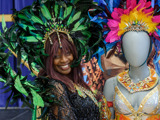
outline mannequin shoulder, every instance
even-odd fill
[[[106,81],[104,87],[104,88],[108,89],[107,88],[113,87],[114,88],[117,84],[117,76],[110,78],[107,80]]]
[[[112,101],[113,99],[113,98],[115,91],[115,86],[117,86],[117,75],[116,77],[108,78],[110,79],[106,80],[104,87],[103,93],[107,100]]]
[[[158,75],[158,84],[160,84],[160,77]]]

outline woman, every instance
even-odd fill
[[[52,89],[53,94],[57,96],[59,101],[60,101],[60,105],[54,105],[50,110],[49,115],[49,119],[70,120],[85,120],[83,119],[92,120],[99,120],[100,118],[98,103],[94,95],[90,90],[86,83],[83,81],[83,77],[81,68],[81,64],[76,67],[71,67],[73,61],[77,59],[78,57],[76,48],[74,44],[68,40],[68,39],[67,35],[63,33],[59,33],[60,41],[61,39],[62,48],[60,48],[60,43],[59,45],[57,33],[54,33],[50,35],[53,44],[52,45],[48,39],[45,44],[45,51],[49,56],[44,58],[44,65],[46,66],[46,70],[47,71],[43,70],[38,74],[41,76],[46,76],[50,79],[50,83],[56,87]]]
[[[39,73],[35,84],[30,84],[34,82],[30,82],[24,81],[28,77],[17,77],[17,81],[14,87],[14,81],[15,77],[13,76],[13,89],[16,85],[16,89],[23,99],[22,100],[29,105],[29,100],[32,102],[31,107],[33,110],[33,104],[37,109],[36,105],[42,107],[42,118],[47,111],[47,107],[51,110],[46,114],[49,115],[49,119],[54,119],[75,120],[79,119],[98,120],[100,119],[99,105],[94,95],[90,90],[83,80],[83,77],[81,68],[80,63],[83,56],[86,56],[86,61],[90,59],[93,54],[97,51],[99,47],[98,45],[104,46],[103,41],[100,36],[101,36],[100,27],[96,24],[91,22],[88,17],[88,10],[91,8],[98,7],[90,0],[86,1],[78,0],[67,0],[63,1],[51,0],[38,0],[30,6],[24,8],[20,11],[15,11],[14,15],[13,15],[15,22],[7,31],[4,27],[5,34],[0,35],[5,42],[6,47],[9,47],[12,52],[18,54],[18,66],[19,74],[21,74],[19,66],[20,62],[20,59],[26,61],[25,64],[36,76],[38,71]],[[36,109],[32,112],[34,113],[33,118],[34,117]],[[25,94],[26,98],[21,94]],[[40,72],[39,69],[43,69]]]

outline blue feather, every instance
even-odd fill
[[[157,55],[158,56],[155,60],[155,62],[154,60],[155,64],[159,62],[160,58],[160,54],[159,56]]]
[[[114,0],[113,3],[113,8],[115,8],[119,7],[120,3],[121,0]]]
[[[106,6],[107,5],[105,1],[103,0],[93,0],[93,1],[98,3],[98,6]]]
[[[98,51],[95,53],[94,54],[92,57],[95,57],[97,60],[99,66],[102,71],[104,72],[104,71],[101,64],[101,57],[104,53],[104,49],[100,47],[99,47]],[[97,56],[96,55],[98,55],[98,59]]]
[[[113,10],[113,0],[110,0],[109,3],[108,8],[109,6],[109,10],[112,14]]]
[[[102,27],[103,28],[102,22],[103,23],[107,23],[109,21],[107,19],[103,19],[99,17],[98,16],[100,15],[93,16],[95,17],[90,16],[89,12],[88,11],[88,15],[90,19],[90,21],[92,21],[96,23]]]
[[[102,71],[103,73],[104,71],[101,64],[101,56],[99,56],[98,59],[98,64],[100,68]]]
[[[118,42],[120,41],[116,41],[112,43],[106,43],[106,51],[109,51],[112,47],[113,49],[113,45],[114,47],[117,43]]]
[[[155,48],[156,52],[160,51],[160,41],[156,39],[155,40],[155,46],[156,44]]]
[[[153,60],[153,62],[155,66],[156,73],[157,73],[159,77],[160,75],[160,66],[159,62],[157,62],[158,57],[159,58],[158,54],[156,54]]]
[[[160,0],[157,0],[158,5],[160,8]]]
[[[110,30],[106,31],[105,32],[104,30],[103,35],[106,35]]]
[[[156,53],[154,57],[153,62],[155,66],[155,69],[158,75],[160,76],[160,66],[159,62],[160,58],[160,55],[158,55],[158,51],[160,51],[160,41],[156,39],[154,39],[155,41],[155,49]],[[158,31],[159,31],[159,30],[158,29]]]
[[[155,4],[155,0],[151,0],[151,7],[154,8]]]
[[[156,31],[159,36],[160,36],[160,30],[158,28]]]

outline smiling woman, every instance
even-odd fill
[[[11,73],[12,82],[7,82],[7,85],[16,92],[15,96],[19,95],[25,103],[31,100],[31,109],[35,108],[34,109],[32,119],[35,120],[35,116],[36,106],[40,106],[42,111],[40,118],[52,120],[58,119],[59,120],[99,120],[101,116],[100,115],[100,110],[103,105],[99,106],[99,104],[96,98],[98,98],[90,89],[88,85],[84,82],[83,77],[82,71],[80,63],[83,57],[86,56],[86,62],[90,60],[91,56],[97,54],[97,50],[101,47],[105,48],[105,46],[101,37],[101,27],[95,23],[90,21],[88,16],[88,10],[92,8],[97,7],[92,0],[67,0],[63,1],[53,0],[38,0],[30,6],[24,8],[20,11],[16,11],[13,15],[15,22],[9,29],[6,29],[4,20],[3,23],[4,27],[3,28],[4,33],[1,34],[0,37],[4,41],[0,42],[3,46],[4,46],[9,48],[12,52],[17,53],[17,57],[18,61],[17,67],[19,71],[16,75],[16,82],[14,82],[15,77]],[[21,77],[21,70],[19,69],[19,65],[21,60],[27,61],[26,62],[32,72],[37,71],[38,75],[34,82],[29,82],[25,79],[28,77]],[[1,81],[6,83],[6,76],[4,76],[5,80]],[[3,47],[0,47],[2,51],[3,53]],[[2,44],[7,42],[8,44]],[[102,117],[106,114],[102,115]]]
[[[82,119],[87,118],[92,119],[99,120],[100,115],[98,105],[98,103],[90,89],[86,83],[84,82],[83,77],[81,66],[80,64],[77,66],[71,67],[72,64],[78,57],[77,51],[75,46],[72,41],[69,40],[67,35],[63,33],[59,32],[58,35],[55,31],[54,33],[50,35],[50,39],[49,36],[45,43],[45,53],[49,55],[45,57],[44,58],[44,64],[46,67],[45,71],[43,68],[39,73],[39,76],[46,76],[49,78],[49,82],[56,88],[52,90],[52,91],[54,95],[58,96],[58,100],[61,101],[62,106],[55,105],[50,109],[49,118],[51,120],[56,118],[59,119],[65,118],[65,120],[73,119]],[[82,105],[86,107],[81,107]],[[86,114],[81,114],[84,113]]]
[[[82,85],[83,86],[88,89],[88,87],[83,80],[82,77],[83,76],[80,64],[79,65],[75,67],[71,67],[72,63],[77,59],[78,59],[78,56],[76,48],[72,41],[69,41],[67,35],[63,33],[59,32],[58,36],[56,32],[55,32],[49,36],[51,40],[47,39],[45,43],[45,53],[49,55],[44,57],[44,65],[46,66],[46,70],[42,69],[39,74],[39,76],[48,76],[48,77],[53,79],[58,80],[64,83],[68,86],[70,90],[74,90],[74,85],[73,83]]]

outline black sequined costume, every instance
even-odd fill
[[[53,92],[56,96],[57,95],[59,101],[61,101],[61,105],[57,106],[52,106],[54,107],[50,108],[49,116],[49,120],[100,120],[100,115],[99,108],[89,96],[88,96],[84,98],[78,95],[77,90],[75,93],[70,91],[66,86],[66,85],[61,82],[55,81],[55,80],[51,82],[55,87],[56,89],[53,90]]]

